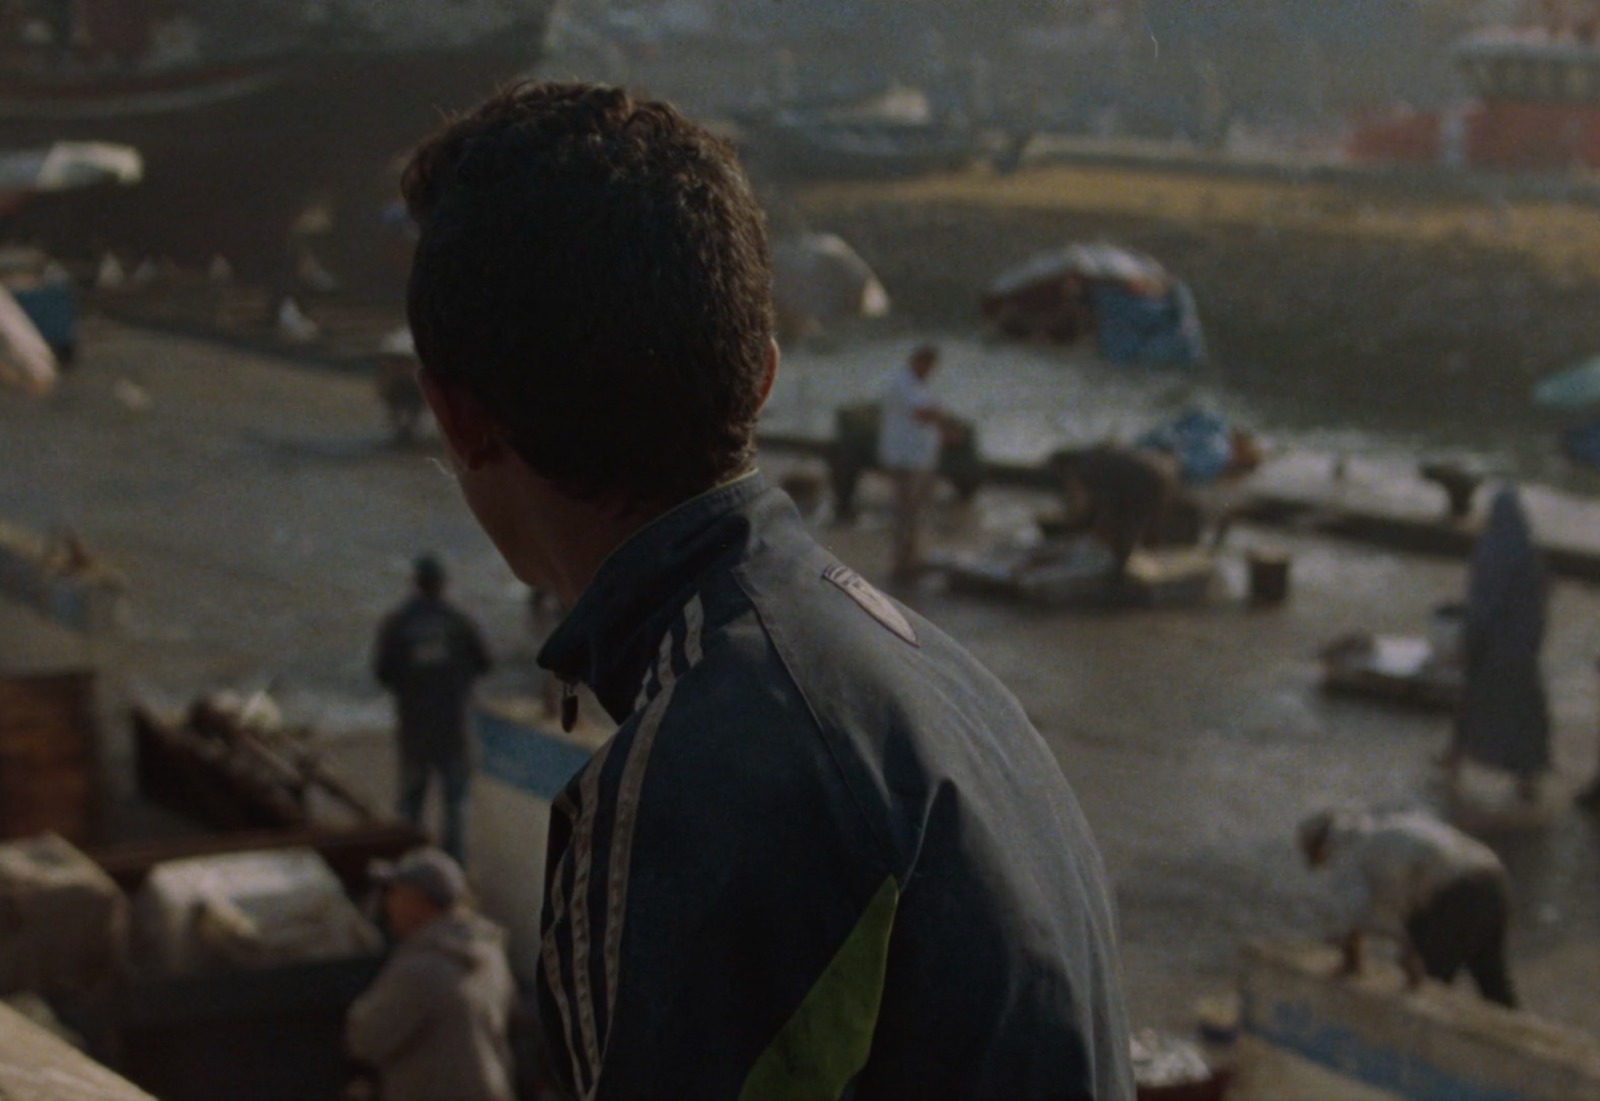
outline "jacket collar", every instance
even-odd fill
[[[688,500],[635,532],[608,556],[570,612],[541,648],[537,661],[570,685],[576,681],[588,685],[614,720],[620,723],[630,714],[641,683],[656,656],[661,638],[708,573],[721,564],[731,563],[746,546],[752,526],[748,512],[753,502],[770,491],[761,475],[754,471]]]

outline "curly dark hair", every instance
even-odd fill
[[[509,87],[469,114],[450,120],[413,154],[401,186],[420,233],[408,289],[408,313],[419,357],[429,370],[468,389],[508,431],[508,442],[533,469],[575,497],[675,503],[749,468],[772,329],[771,270],[765,220],[730,147],[665,103],[637,100],[621,89],[591,84],[528,82]]]

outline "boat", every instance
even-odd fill
[[[984,155],[982,135],[960,120],[939,117],[921,90],[897,85],[858,101],[789,107],[764,116],[742,119],[743,145],[768,172],[790,179],[874,179],[907,177],[965,169]]]
[[[764,154],[782,175],[789,178],[858,179],[902,178],[966,169],[977,160],[981,152],[970,133],[962,128],[889,121],[833,121],[786,113],[759,131],[758,141]]]
[[[1564,34],[1542,29],[1519,32],[1502,31],[1480,34],[1463,42],[1457,52],[1458,66],[1478,100],[1465,119],[1463,155],[1468,166],[1515,170],[1520,169],[1562,170],[1600,164],[1600,27],[1592,27],[1579,34]]]
[[[302,829],[313,824],[307,796],[313,787],[330,796],[361,822],[380,821],[381,815],[322,761],[321,751],[308,731],[290,731],[277,722],[268,704],[265,718],[255,699],[248,704],[223,694],[198,697],[182,717],[163,716],[142,705],[132,709],[138,787],[142,798],[217,830]]]
[[[1562,23],[1546,21],[1525,27],[1496,27],[1463,38],[1454,49],[1455,63],[1469,98],[1448,109],[1417,111],[1404,109],[1360,122],[1353,130],[1348,149],[1351,160],[1364,163],[1410,164],[1504,171],[1563,171],[1600,166],[1600,17]]]
[[[394,197],[393,160],[437,125],[444,112],[469,106],[534,63],[540,51],[550,0],[461,0],[446,6],[403,0],[380,4],[351,0],[287,6],[263,0],[177,0],[165,5],[103,2],[61,6],[76,14],[61,19],[0,20],[0,147],[42,146],[61,140],[117,142],[135,147],[144,157],[143,186],[84,202],[47,204],[25,212],[17,231],[44,239],[55,251],[88,254],[103,248],[203,265],[220,253],[237,269],[276,276],[288,251],[288,230],[309,205],[334,208],[347,225],[378,223],[377,212]]]

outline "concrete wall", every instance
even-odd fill
[[[1255,944],[1246,949],[1241,994],[1241,1033],[1250,1044],[1260,1043],[1353,1081],[1413,1101],[1600,1101],[1600,1042],[1580,1032],[1480,1001],[1469,988],[1449,988],[1431,981],[1415,992],[1406,991],[1397,970],[1379,967],[1353,980],[1331,978],[1339,958],[1333,949],[1322,945]]]

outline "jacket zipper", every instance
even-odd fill
[[[576,681],[560,677],[562,685],[562,695],[560,705],[560,719],[563,732],[570,733],[574,730],[578,718],[579,704]]]

